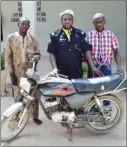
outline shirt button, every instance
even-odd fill
[[[69,49],[70,51],[72,50],[70,49]]]

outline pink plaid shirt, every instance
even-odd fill
[[[87,42],[92,45],[92,55],[93,61],[95,64],[96,65],[101,64],[106,65],[110,65],[113,59],[113,54],[112,50],[118,48],[119,48],[118,40],[117,39],[113,32],[104,30],[102,33],[97,32],[96,30],[93,30],[87,33]]]

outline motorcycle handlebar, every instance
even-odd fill
[[[68,79],[68,76],[62,75],[63,74],[58,74],[59,77],[63,78]]]
[[[55,74],[51,72],[46,75],[44,76],[47,77],[58,77],[68,79],[68,76],[60,74],[59,73]]]

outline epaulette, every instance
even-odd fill
[[[60,34],[61,30],[62,29],[59,29],[50,34],[51,37],[55,36],[56,37]]]
[[[81,35],[86,36],[86,34],[83,30],[79,29],[75,28],[77,29],[75,29],[77,33]]]

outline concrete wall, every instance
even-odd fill
[[[46,13],[46,17],[47,21],[45,22],[37,22],[36,27],[36,35],[39,41],[41,52],[44,55],[48,55],[46,51],[47,49],[48,37],[49,33],[61,27],[59,14],[60,12],[65,10],[66,9],[70,9],[74,10],[75,14],[75,21],[74,25],[77,27],[82,29],[87,32],[88,31],[92,29],[93,29],[92,20],[93,15],[98,12],[100,12],[104,13],[107,18],[106,28],[112,30],[116,35],[119,41],[120,46],[120,50],[121,56],[125,57],[126,55],[126,2],[122,1],[95,1],[47,1],[43,1],[42,4],[42,11]],[[2,1],[2,11],[4,19],[4,25],[3,23],[4,31],[4,38],[11,32],[15,31],[17,29],[17,25],[16,23],[12,23],[10,22],[10,18],[15,10],[17,10],[17,3],[13,1]]]
[[[2,1],[1,4],[2,17],[3,16],[2,18],[3,22],[3,29],[4,37],[3,35],[4,39],[5,39],[8,34],[13,32],[17,30],[18,26],[17,28],[17,23],[11,22],[11,19],[13,15],[13,13],[16,13],[18,8],[17,7],[17,2],[15,1]]]

